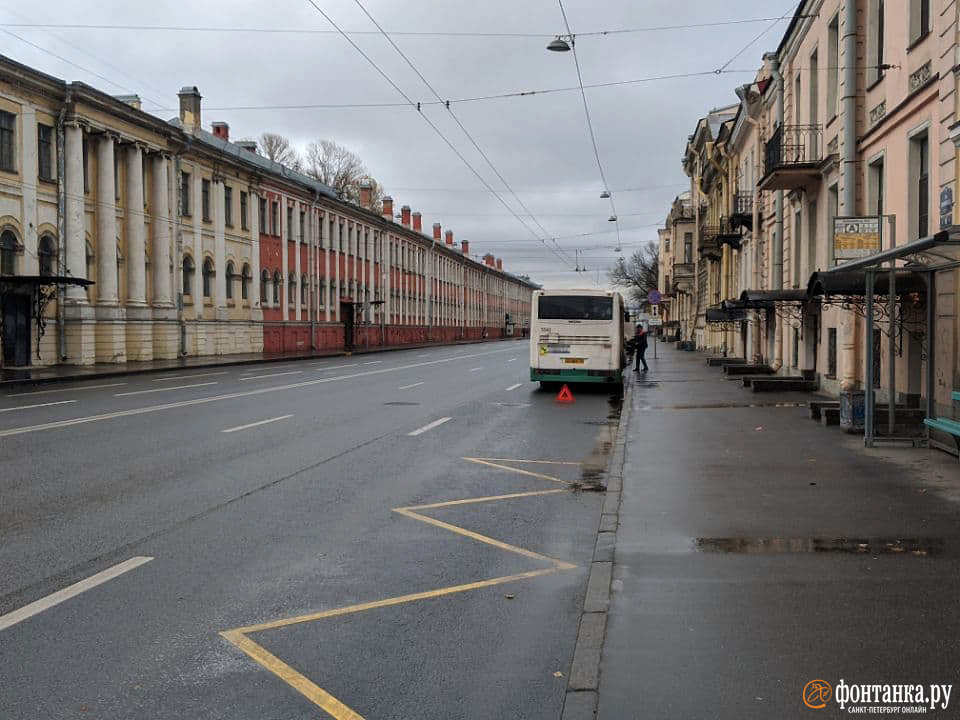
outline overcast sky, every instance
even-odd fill
[[[533,215],[571,259],[567,263],[545,248],[540,228],[528,218],[529,231],[498,201],[412,107],[279,109],[238,109],[243,106],[403,102],[403,97],[339,34],[7,27],[2,53],[65,80],[81,80],[112,94],[135,92],[144,99],[144,109],[168,119],[176,114],[178,89],[196,84],[203,95],[203,122],[228,121],[234,140],[272,130],[303,146],[313,139],[331,139],[357,152],[394,200],[423,213],[425,229],[437,222],[471,244],[471,253],[503,256],[505,269],[554,287],[607,285],[607,271],[617,256],[609,201],[599,198],[603,185],[594,155],[579,90],[519,98],[452,103],[450,108]],[[706,110],[735,102],[734,87],[749,80],[765,51],[775,48],[787,24],[782,20],[728,67],[745,72],[587,89],[586,93],[601,161],[616,204],[625,255],[656,236],[672,198],[685,187],[680,163],[686,137]],[[393,39],[444,100],[578,85],[573,53],[546,52],[547,37],[398,36]],[[330,31],[332,27],[307,0],[204,2],[181,0],[25,3],[21,0],[0,0],[0,22],[150,25]],[[585,84],[710,71],[722,66],[773,23],[769,22],[578,37],[576,47]],[[363,5],[387,32],[559,34],[565,32],[557,0],[362,0]],[[776,17],[793,10],[791,4],[759,0],[563,0],[573,33]],[[352,35],[361,49],[415,102],[436,98],[382,35]],[[524,213],[443,106],[428,106],[422,111],[517,213]],[[376,31],[355,0],[313,0],[345,31]],[[574,249],[581,249],[588,275],[573,273]]]

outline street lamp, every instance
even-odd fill
[[[608,219],[609,222],[617,222],[618,219],[616,215],[611,215]]]
[[[604,190],[600,195],[601,200],[602,199],[609,199],[611,196],[609,192],[610,191]]]
[[[569,52],[574,44],[574,39],[573,35],[569,35],[563,36],[559,35],[545,47],[547,49],[556,52]]]

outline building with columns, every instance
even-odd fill
[[[397,223],[388,197],[381,212],[373,211],[367,190],[358,205],[343,201],[326,185],[260,156],[250,143],[232,143],[226,122],[213,122],[211,132],[202,127],[202,98],[196,86],[181,89],[179,117],[167,122],[141,110],[137,96],[113,97],[80,83],[66,83],[0,56],[0,300],[3,366],[106,363],[268,351],[285,352],[437,342],[502,336],[509,325],[525,326],[533,285],[503,271],[500,259],[480,262],[470,257],[467,241],[456,247],[450,230],[443,239],[438,223],[431,237],[422,233],[421,216],[405,206]]]

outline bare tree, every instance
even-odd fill
[[[359,202],[360,181],[366,179],[371,183],[372,209],[378,212],[382,207],[383,190],[379,183],[371,177],[358,155],[352,151],[330,140],[321,140],[317,142],[311,142],[307,148],[305,170],[307,174],[332,188],[344,199],[354,202]]]
[[[297,171],[303,170],[303,162],[298,152],[286,137],[274,133],[264,132],[257,141],[259,152],[270,160],[278,163]]]
[[[628,261],[620,257],[609,276],[611,282],[615,285],[627,289],[632,300],[645,304],[649,292],[658,288],[659,276],[659,246],[652,241],[632,254]]]

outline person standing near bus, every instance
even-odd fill
[[[634,371],[639,373],[641,362],[643,366],[643,372],[648,372],[648,366],[644,356],[648,346],[647,334],[642,324],[637,323],[634,337],[631,342],[635,353],[635,366]]]

